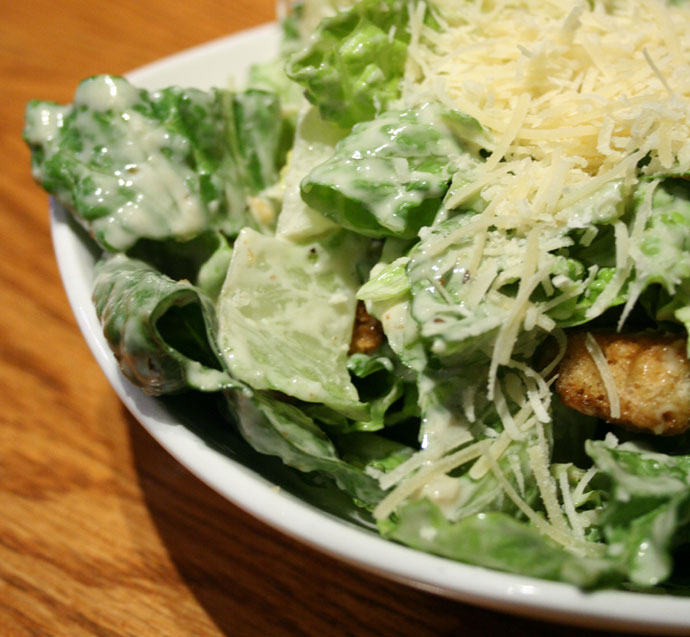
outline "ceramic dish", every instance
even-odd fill
[[[312,483],[281,464],[278,460],[255,453],[237,436],[223,427],[202,429],[188,413],[198,414],[203,405],[189,406],[188,399],[159,400],[148,397],[129,384],[121,373],[102,335],[91,300],[92,271],[96,254],[61,206],[53,204],[52,227],[54,245],[64,285],[81,330],[102,369],[125,405],[158,442],[189,470],[229,500],[270,525],[322,551],[380,575],[459,600],[509,612],[568,623],[639,632],[690,633],[690,599],[615,591],[584,593],[568,585],[542,581],[465,565],[423,553],[383,540],[339,493]],[[249,63],[269,60],[277,49],[278,31],[275,25],[268,25],[188,50],[128,74],[132,82],[152,90],[170,85],[206,87],[213,85],[226,86],[233,76],[241,76]]]

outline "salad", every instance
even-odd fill
[[[281,54],[273,63],[253,67],[240,88],[144,90],[110,74],[82,81],[70,106],[35,100],[27,106],[25,134],[35,179],[70,211],[101,255],[94,274],[93,301],[107,341],[127,378],[151,396],[215,396],[215,422],[236,429],[253,449],[343,491],[388,539],[450,559],[591,588],[687,591],[688,573],[683,571],[690,531],[690,369],[687,340],[690,300],[690,8],[684,2],[634,0],[550,3],[543,0],[358,0],[305,0],[284,13]]]

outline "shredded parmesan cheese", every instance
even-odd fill
[[[425,465],[399,485],[378,503],[372,514],[377,519],[385,519],[407,498],[422,488],[435,476],[445,474],[457,467],[473,460],[486,452],[489,442],[485,440],[473,444],[438,460],[431,464]]]
[[[580,539],[584,539],[584,527],[578,513],[575,508],[568,479],[567,468],[565,465],[560,465],[557,469],[558,480],[563,502],[563,507],[574,535]]]
[[[520,461],[518,454],[508,454],[508,460],[511,471],[516,480],[516,481],[520,495],[524,498],[525,496],[525,480]]]
[[[522,277],[518,292],[508,317],[501,328],[495,342],[490,366],[488,388],[487,394],[491,400],[493,397],[497,371],[499,365],[506,365],[510,360],[520,327],[530,302],[529,299],[531,295],[549,273],[550,266],[546,266],[528,278]],[[526,267],[532,266],[530,259],[526,259]]]
[[[629,257],[630,243],[627,228],[624,223],[619,221],[614,225],[616,254],[616,270],[611,280],[600,294],[586,313],[586,318],[593,318],[597,316],[610,305],[621,290],[632,268],[632,263]]]
[[[548,459],[544,454],[540,445],[528,447],[527,452],[531,467],[549,520],[553,526],[564,532],[567,532],[567,528],[560,505],[558,500],[556,487],[552,477],[549,472],[549,466]]]
[[[490,446],[486,454],[477,459],[468,473],[469,477],[475,480],[479,480],[488,472],[490,468],[488,460],[485,456],[490,455],[495,460],[499,459],[509,446],[512,440],[507,431],[503,431]]]
[[[622,177],[632,181],[640,159],[648,155],[647,174],[674,166],[681,172],[690,170],[690,48],[688,8],[657,0],[641,0],[634,2],[558,2],[497,0],[489,5],[479,0],[456,3],[436,0],[443,30],[433,36],[415,14],[411,48],[417,74],[408,78],[405,93],[412,102],[427,94],[476,118],[495,141],[482,176],[449,198],[450,209],[480,191],[489,204],[494,198],[503,201],[493,215],[516,215],[515,199],[501,195],[517,181],[524,189],[534,217],[552,215],[586,197],[610,181]],[[506,164],[520,161],[532,164],[527,170],[504,172]],[[423,46],[424,35],[434,46]]]
[[[494,399],[497,412],[505,431],[514,440],[521,440],[523,437],[514,420],[502,391],[501,387],[501,383],[496,383],[494,390]]]
[[[639,210],[633,223],[630,240],[631,246],[631,251],[639,250],[640,240],[647,223],[652,214],[652,203],[654,194],[659,183],[658,179],[650,182]],[[634,305],[637,301],[646,281],[642,278],[638,278],[632,282],[628,291],[628,298],[620,317],[617,328],[620,331]]]
[[[451,449],[465,444],[473,439],[471,434],[464,429],[454,431],[454,436],[446,436],[443,440],[443,444],[437,444],[429,448],[424,449],[414,454],[402,463],[389,472],[382,475],[379,479],[379,483],[382,489],[388,489],[402,480],[407,476],[417,470],[421,467],[430,465],[437,461],[442,454]]]
[[[591,542],[584,542],[576,538],[571,534],[553,526],[535,511],[517,492],[507,479],[496,461],[489,454],[487,458],[493,473],[506,494],[517,507],[540,532],[566,548],[578,554],[593,556],[600,556],[605,549],[604,545]]]
[[[616,384],[612,374],[607,360],[595,338],[588,332],[585,338],[585,345],[588,352],[592,358],[598,370],[605,388],[609,402],[610,416],[614,418],[620,418],[620,399]]]

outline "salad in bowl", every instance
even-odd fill
[[[242,85],[201,90],[175,86],[148,91],[119,76],[101,75],[83,80],[69,106],[36,100],[28,105],[24,135],[32,153],[33,175],[86,231],[99,259],[94,272],[93,302],[104,336],[130,383],[151,396],[213,396],[215,425],[235,429],[251,447],[320,482],[336,486],[386,539],[453,560],[591,589],[607,587],[684,593],[688,579],[683,567],[690,524],[690,382],[687,339],[690,299],[690,6],[661,0],[572,2],[451,0],[334,2],[305,0],[284,13],[279,59],[253,67]]]

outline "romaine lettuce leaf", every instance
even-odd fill
[[[660,284],[668,294],[674,295],[677,289],[690,281],[690,185],[687,180],[671,179],[661,183],[655,188],[651,202],[651,212],[638,241],[631,248],[631,254],[635,264],[636,276],[636,286],[643,289],[652,284]],[[641,188],[636,197],[636,209],[638,215],[643,214],[644,202],[649,184],[646,188]]]
[[[276,182],[293,140],[294,132],[291,122],[283,117],[280,101],[273,93],[257,90],[250,90],[239,92],[220,91],[216,90],[223,100],[225,128],[232,154],[242,174],[242,182],[251,194],[256,194]],[[196,130],[201,127],[197,123]]]
[[[265,392],[256,392],[252,395],[242,391],[233,391],[226,394],[231,407],[237,415],[237,425],[246,441],[259,452],[280,457],[285,464],[304,472],[320,471],[359,502],[372,507],[384,494],[376,480],[362,469],[343,460],[329,437],[306,415],[296,406],[275,399]]]
[[[347,369],[348,352],[354,321],[358,280],[355,273],[357,258],[363,247],[353,235],[340,231],[321,240],[305,244],[298,244],[276,237],[264,236],[246,227],[240,234],[234,246],[232,259],[218,305],[220,330],[218,338],[227,366],[235,376],[256,389],[273,389],[307,402],[321,403],[356,420],[367,420],[367,409],[359,400]]]
[[[412,448],[402,443],[392,440],[381,435],[362,432],[354,432],[334,437],[342,459],[363,471],[386,473],[392,470],[411,456],[413,452]]]
[[[400,84],[407,56],[407,47],[410,37],[407,27],[409,21],[408,4],[400,0],[361,0],[355,6],[332,17],[325,18],[303,48],[291,56],[286,67],[287,76],[305,88],[306,97],[320,109],[322,117],[345,128],[373,117],[400,95]]]
[[[316,108],[306,104],[300,111],[296,134],[294,142],[283,179],[284,194],[276,228],[277,235],[298,241],[317,236],[337,227],[335,223],[317,211],[310,208],[301,198],[300,183],[303,177],[316,166],[325,161],[333,154],[336,145],[343,137],[345,132],[335,125],[322,119]]]
[[[424,231],[421,242],[411,250],[407,269],[412,297],[411,312],[419,327],[422,341],[429,357],[436,359],[446,359],[446,365],[462,356],[462,365],[466,367],[491,358],[493,344],[500,328],[506,322],[511,310],[521,272],[526,238],[517,234],[509,235],[495,229],[488,229],[484,257],[477,273],[469,273],[474,245],[474,234],[464,230],[473,221],[474,215],[467,213],[455,216]],[[543,334],[536,328],[528,332],[519,332],[515,349],[531,353]],[[544,259],[556,260],[545,254]]]
[[[478,513],[456,522],[449,521],[437,506],[426,500],[420,500],[404,507],[396,513],[395,519],[385,521],[380,528],[385,536],[415,548],[464,562],[528,576],[567,582],[586,588],[618,583],[622,577],[614,562],[609,560],[573,555],[546,538],[535,529],[509,515],[499,512]]]
[[[673,570],[673,550],[681,543],[687,543],[690,537],[690,456],[671,456],[623,446],[615,447],[605,441],[588,441],[585,448],[599,470],[609,478],[611,483],[610,498],[602,514],[601,524],[609,546],[608,555],[622,565],[631,581],[641,586],[653,586],[667,579]]]
[[[571,258],[558,258],[554,263],[551,275],[559,284],[558,291],[562,300],[546,312],[549,316],[554,319],[560,328],[566,328],[582,325],[596,318],[590,315],[590,310],[601,294],[612,281],[616,271],[616,267],[601,267],[591,266],[586,270],[578,260]],[[627,301],[627,285],[611,299],[608,304],[600,309],[599,315],[612,307],[620,306]],[[571,291],[578,292],[571,296]]]
[[[415,385],[404,376],[390,357],[382,355],[369,355],[358,353],[350,356],[347,366],[354,384],[358,391],[359,397],[366,407],[366,413],[363,419],[353,420],[342,413],[324,405],[304,403],[301,406],[302,410],[320,424],[324,425],[328,431],[342,434],[354,432],[373,432],[408,420],[419,415],[417,404],[417,394]]]
[[[275,181],[286,151],[286,134],[278,100],[272,94],[256,91],[234,94],[216,88],[208,93],[194,89],[167,88],[153,93],[134,87],[123,78],[105,75],[89,78],[79,85],[72,106],[34,101],[27,106],[24,137],[31,149],[34,178],[76,215],[100,245],[109,250],[126,250],[142,238],[187,240],[207,230],[215,228],[233,236],[244,225],[255,224],[247,209],[247,196]]]
[[[93,296],[97,315],[102,325],[105,336],[124,374],[136,385],[149,394],[159,395],[192,388],[204,391],[214,391],[238,385],[222,367],[220,353],[215,341],[216,323],[213,303],[204,293],[188,282],[172,280],[141,261],[129,258],[123,254],[117,254],[97,264]]]
[[[193,239],[185,242],[170,240],[166,241],[140,240],[127,254],[131,257],[146,262],[164,274],[176,280],[189,280],[214,300],[218,297],[225,278],[232,252],[231,247],[223,234],[217,231],[209,231],[199,235]]]
[[[362,285],[357,295],[358,299],[375,302],[393,299],[405,294],[409,291],[409,281],[407,276],[406,267],[409,260],[409,256],[402,256],[387,264],[382,264],[374,270],[372,270],[370,279]]]
[[[389,237],[384,243],[379,262],[372,267],[368,281],[364,283],[357,293],[357,298],[364,301],[368,312],[380,321],[389,346],[403,365],[409,368],[408,373],[415,374],[423,370],[426,364],[426,356],[421,342],[419,325],[412,317],[410,312],[411,296],[406,268],[409,261],[408,253],[410,242]]]
[[[357,124],[348,136],[337,144],[333,156],[310,172],[301,183],[302,198],[308,205],[347,229],[372,237],[389,237],[414,238],[421,227],[432,222],[449,187],[453,173],[457,171],[472,172],[481,162],[458,132],[482,130],[476,121],[448,110],[432,101],[404,111],[388,111],[372,121]]]

